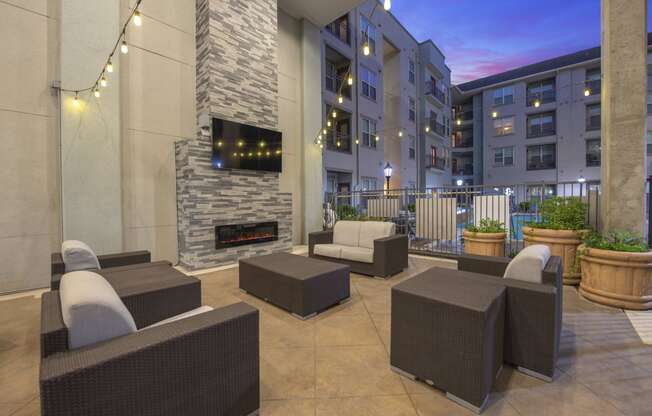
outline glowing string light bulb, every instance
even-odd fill
[[[350,74],[347,79],[347,83],[349,86],[353,85],[353,78]]]
[[[534,102],[534,107],[536,108],[540,107],[541,104],[539,100],[537,98]]]
[[[100,98],[101,94],[99,88],[96,86],[94,90],[94,95],[96,98]]]
[[[384,0],[383,6],[384,10],[389,11],[391,8],[391,0]]]
[[[134,13],[133,17],[133,21],[134,25],[140,27],[142,24],[142,16],[140,12],[141,11],[136,10]]]
[[[111,59],[108,60],[106,67],[106,72],[111,73],[115,70],[114,69]]]
[[[334,110],[333,109],[332,116],[334,118],[338,117],[337,116],[337,112]]]
[[[129,50],[128,46],[125,39],[123,39],[120,49],[123,54],[127,54]]]
[[[108,83],[108,81],[105,74],[103,74],[100,80],[100,86],[103,87],[107,87]]]
[[[369,44],[365,42],[365,44],[363,46],[363,55],[365,56],[369,56],[370,54],[370,49]]]
[[[75,92],[75,95],[73,100],[73,104],[75,107],[79,107],[80,105],[79,97],[78,96],[78,92]]]
[[[588,97],[589,96],[591,95],[591,92],[589,88],[585,88],[584,92],[584,96]]]
[[[398,135],[398,137],[403,137],[403,133],[402,130],[399,130]]]
[[[343,103],[343,96],[341,95],[339,96],[338,97],[338,103],[341,104]]]

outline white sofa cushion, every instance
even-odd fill
[[[157,327],[166,324],[174,322],[194,316],[214,310],[215,309],[211,307],[205,305],[200,307],[166,319],[146,327],[140,330],[142,330]]]
[[[133,317],[113,288],[102,276],[90,271],[75,271],[64,275],[61,280],[60,289],[61,310],[64,323],[68,330],[69,348],[75,349],[132,333],[137,330]]]
[[[82,241],[74,240],[67,240],[62,243],[61,248],[62,256],[66,272],[70,272],[79,270],[100,269],[100,264],[96,255],[90,247]]]
[[[391,236],[395,234],[395,224],[391,222],[371,221],[361,222],[358,246],[374,250],[374,240]]]
[[[361,222],[359,221],[337,221],[334,227],[333,236],[333,243],[336,244],[357,247],[359,243],[360,226]]]
[[[372,249],[361,247],[354,247],[344,246],[341,251],[341,258],[344,259],[358,262],[369,263],[373,263],[373,255],[374,251]]]
[[[337,244],[316,244],[313,249],[314,254],[327,257],[336,258],[341,258],[341,251],[344,246]]]
[[[544,245],[532,245],[525,248],[513,259],[509,263],[506,269],[503,277],[512,279],[537,283],[542,283],[542,272],[551,256],[549,247]]]

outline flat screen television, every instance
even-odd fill
[[[213,141],[212,166],[216,169],[233,169],[278,172],[282,172],[282,136],[280,132],[221,119],[213,118],[212,123],[212,137]]]

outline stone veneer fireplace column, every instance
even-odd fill
[[[210,135],[202,135],[201,128],[212,116],[264,128],[278,129],[277,28],[277,0],[237,1],[214,0],[197,0],[197,114],[202,122],[196,139],[176,143],[178,236],[180,265],[190,270],[213,267],[233,262],[245,257],[290,250],[292,245],[292,194],[279,192],[279,178],[277,173],[232,170],[228,171],[214,170],[211,165],[212,142]],[[278,239],[274,241],[216,249],[215,226],[256,222],[278,222]]]

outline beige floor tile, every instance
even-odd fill
[[[13,363],[2,368],[2,372],[0,375],[0,404],[4,403],[27,404],[38,395],[38,382],[39,366],[24,367],[17,363]]]
[[[386,352],[383,346],[338,347],[316,347],[316,398],[328,398],[352,396],[385,395],[399,395],[404,394],[405,390],[398,376],[390,370]]]
[[[16,412],[10,415],[12,416],[41,416],[40,402],[39,398],[35,398],[35,399],[25,406],[22,407]]]
[[[371,313],[370,315],[373,322],[377,330],[380,337],[388,352],[390,351],[391,324],[391,314],[383,314]]]
[[[447,398],[443,392],[432,389],[430,393],[416,394],[410,396],[420,416],[471,416],[476,414],[473,411],[461,406]],[[490,396],[489,402],[482,415],[485,416],[519,416],[519,414],[506,400]]]
[[[317,399],[316,404],[316,416],[415,416],[417,415],[410,399],[407,395],[399,395],[395,396],[374,396],[345,398]]]
[[[601,398],[609,402],[615,406],[625,414],[635,416],[642,416],[652,414],[652,375],[631,379],[596,383],[585,383],[590,390]]]
[[[28,405],[26,404],[6,404],[0,403],[0,416],[9,416],[13,415],[19,410]]]
[[[373,345],[381,345],[381,340],[369,315],[367,313],[358,315],[332,315],[315,321],[315,326],[316,336],[315,341],[317,346],[350,346]]]
[[[293,316],[285,311],[272,311],[265,310],[260,312],[260,336],[261,344],[263,348],[313,347],[315,343],[315,324],[310,320],[303,321]]]
[[[281,349],[273,348],[265,349],[264,347],[261,351],[261,378],[260,383],[262,400],[302,398],[315,398],[315,354],[313,348],[285,348]]]
[[[314,416],[315,412],[315,403],[314,399],[299,399],[295,400],[270,400],[261,402],[260,416]]]

